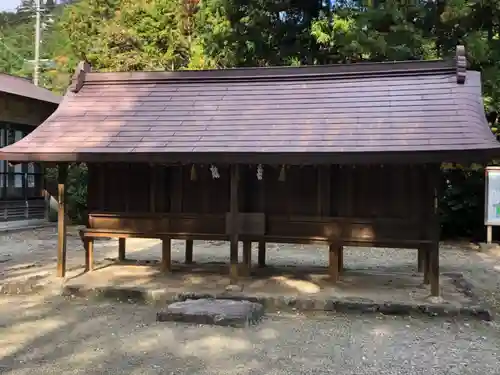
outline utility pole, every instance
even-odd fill
[[[40,53],[41,33],[41,0],[35,0],[35,10],[36,14],[35,31],[35,47],[34,66],[34,70],[33,81],[34,85],[39,86],[40,57]]]

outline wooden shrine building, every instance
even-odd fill
[[[80,64],[71,86],[57,111],[27,137],[1,150],[0,159],[59,164],[60,225],[58,274],[64,277],[66,252],[64,213],[64,187],[68,162],[86,162],[89,169],[88,206],[88,224],[82,235],[86,242],[88,269],[92,268],[93,240],[97,237],[119,237],[119,258],[125,258],[125,239],[131,237],[159,238],[163,240],[162,266],[165,271],[171,270],[170,239],[186,239],[186,262],[192,261],[193,240],[230,240],[229,271],[233,280],[249,271],[251,242],[259,243],[259,265],[265,265],[265,242],[302,243],[324,243],[330,254],[329,271],[334,282],[342,271],[342,246],[378,246],[417,249],[425,281],[431,284],[432,295],[439,295],[439,221],[437,212],[440,163],[445,162],[484,162],[499,154],[500,148],[486,121],[482,102],[480,73],[466,70],[465,49],[458,47],[456,58],[450,60],[352,64],[329,66],[258,68],[206,71],[93,73],[87,63]],[[243,242],[243,261],[238,260],[238,242]]]

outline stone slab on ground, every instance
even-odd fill
[[[157,313],[157,320],[162,322],[171,321],[188,323],[203,324],[237,327],[244,327],[258,323],[262,318],[264,314],[264,308],[261,304],[244,300],[216,299],[204,299],[189,299],[185,301],[172,303],[163,311]]]

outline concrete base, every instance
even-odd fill
[[[157,306],[190,299],[218,299],[245,300],[262,304],[268,312],[279,311],[316,311],[376,313],[405,315],[422,314],[433,316],[470,316],[489,321],[492,316],[476,297],[471,284],[467,282],[461,274],[441,274],[442,298],[429,298],[428,286],[422,284],[423,275],[377,273],[366,270],[346,270],[336,284],[331,283],[324,268],[312,268],[306,269],[269,267],[265,269],[254,270],[254,276],[241,280],[241,289],[234,291],[225,289],[231,283],[227,275],[227,266],[207,265],[203,267],[178,265],[179,271],[166,275],[154,266],[111,265],[98,267],[94,272],[84,274],[66,281],[62,291],[64,295],[79,296],[87,298],[108,298],[116,300],[151,303]]]
[[[196,300],[187,300],[183,302],[178,302],[170,304],[164,311],[157,313],[157,320],[162,322],[171,321],[201,324],[206,324],[237,327],[245,327],[259,322],[262,318],[264,314],[264,307],[260,304],[242,300],[238,301],[232,300],[202,299]]]

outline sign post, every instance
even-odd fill
[[[490,166],[485,169],[485,224],[487,231],[487,244],[492,244],[492,226],[500,226],[500,167]]]

